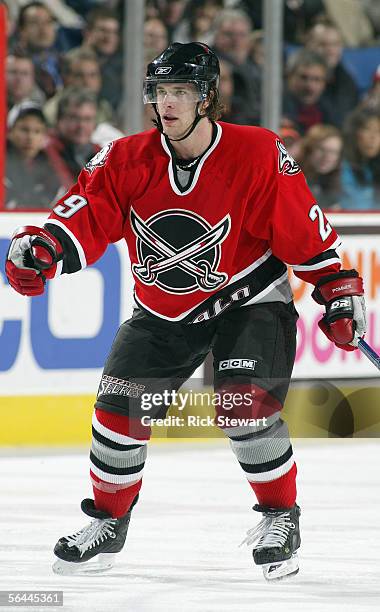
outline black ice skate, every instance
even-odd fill
[[[101,573],[112,568],[115,560],[115,554],[121,551],[126,539],[132,509],[137,501],[138,495],[134,501],[130,510],[122,517],[117,519],[113,518],[107,513],[95,508],[93,499],[86,499],[82,501],[81,508],[84,513],[95,519],[89,524],[76,533],[59,539],[54,549],[54,554],[59,558],[53,565],[53,571],[58,574],[78,574]]]
[[[256,504],[253,509],[263,514],[263,518],[258,525],[247,532],[247,536],[243,542],[249,546],[255,544],[252,553],[255,564],[262,566],[265,580],[276,580],[296,574],[299,570],[297,551],[301,544],[299,525],[300,507],[296,504],[289,509],[267,507]]]

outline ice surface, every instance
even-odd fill
[[[248,547],[237,548],[247,531],[260,517],[249,508],[256,502],[226,441],[200,442],[164,445],[152,444],[147,462],[141,499],[133,514],[126,547],[119,556],[117,566],[104,576],[60,577],[51,572],[52,548],[59,537],[76,531],[88,521],[78,508],[81,499],[90,495],[87,453],[0,456],[1,471],[0,544],[0,589],[64,590],[64,611],[183,612],[289,612],[357,612],[380,609],[380,486],[379,464],[380,444],[377,440],[294,440],[298,466],[299,503],[302,509],[301,524],[303,543],[300,554],[301,570],[297,577],[274,584],[265,583],[260,568],[254,567]],[[33,606],[33,610],[53,610]]]

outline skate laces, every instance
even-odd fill
[[[283,546],[287,539],[290,529],[295,529],[295,524],[290,519],[290,514],[287,512],[274,516],[265,515],[258,524],[258,525],[248,530],[246,538],[241,542],[240,547],[244,544],[250,545],[255,544],[255,549],[270,547],[278,547]]]
[[[106,519],[96,519],[76,533],[66,538],[69,547],[76,546],[80,552],[81,557],[85,552],[107,539],[108,537],[113,539],[117,537],[114,531],[114,527],[117,519],[108,518]]]

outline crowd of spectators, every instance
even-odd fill
[[[124,3],[120,0],[0,0],[7,10],[8,55],[6,61],[6,79],[8,112],[4,210],[38,209],[49,208],[56,199],[70,187],[82,168],[97,151],[111,140],[123,136],[121,111],[123,58],[121,25],[124,21]],[[284,38],[282,118],[279,132],[290,154],[298,161],[319,204],[327,210],[380,210],[380,2],[376,0],[284,0]],[[221,120],[244,125],[260,125],[262,112],[262,83],[265,60],[263,26],[263,0],[145,0],[144,49],[146,63],[159,54],[170,42],[198,40],[209,44],[219,56],[221,68],[220,96],[225,109]],[[365,89],[345,63],[343,53],[347,49],[371,49],[378,62]],[[148,107],[145,111],[144,130],[152,126]]]

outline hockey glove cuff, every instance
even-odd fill
[[[63,252],[62,247],[58,240],[49,232],[46,229],[35,226],[25,226],[19,228],[14,232],[7,256],[5,268],[7,277],[10,284],[19,294],[31,296],[43,294],[46,280],[55,277],[57,266],[57,262],[63,259]]]
[[[356,270],[341,270],[340,272],[322,278],[317,284],[312,294],[313,299],[318,303],[324,305],[326,309],[326,313],[318,324],[320,328],[331,341],[335,343],[338,348],[351,351],[357,348],[358,340],[366,333],[366,321],[365,304],[363,292],[363,281]]]

